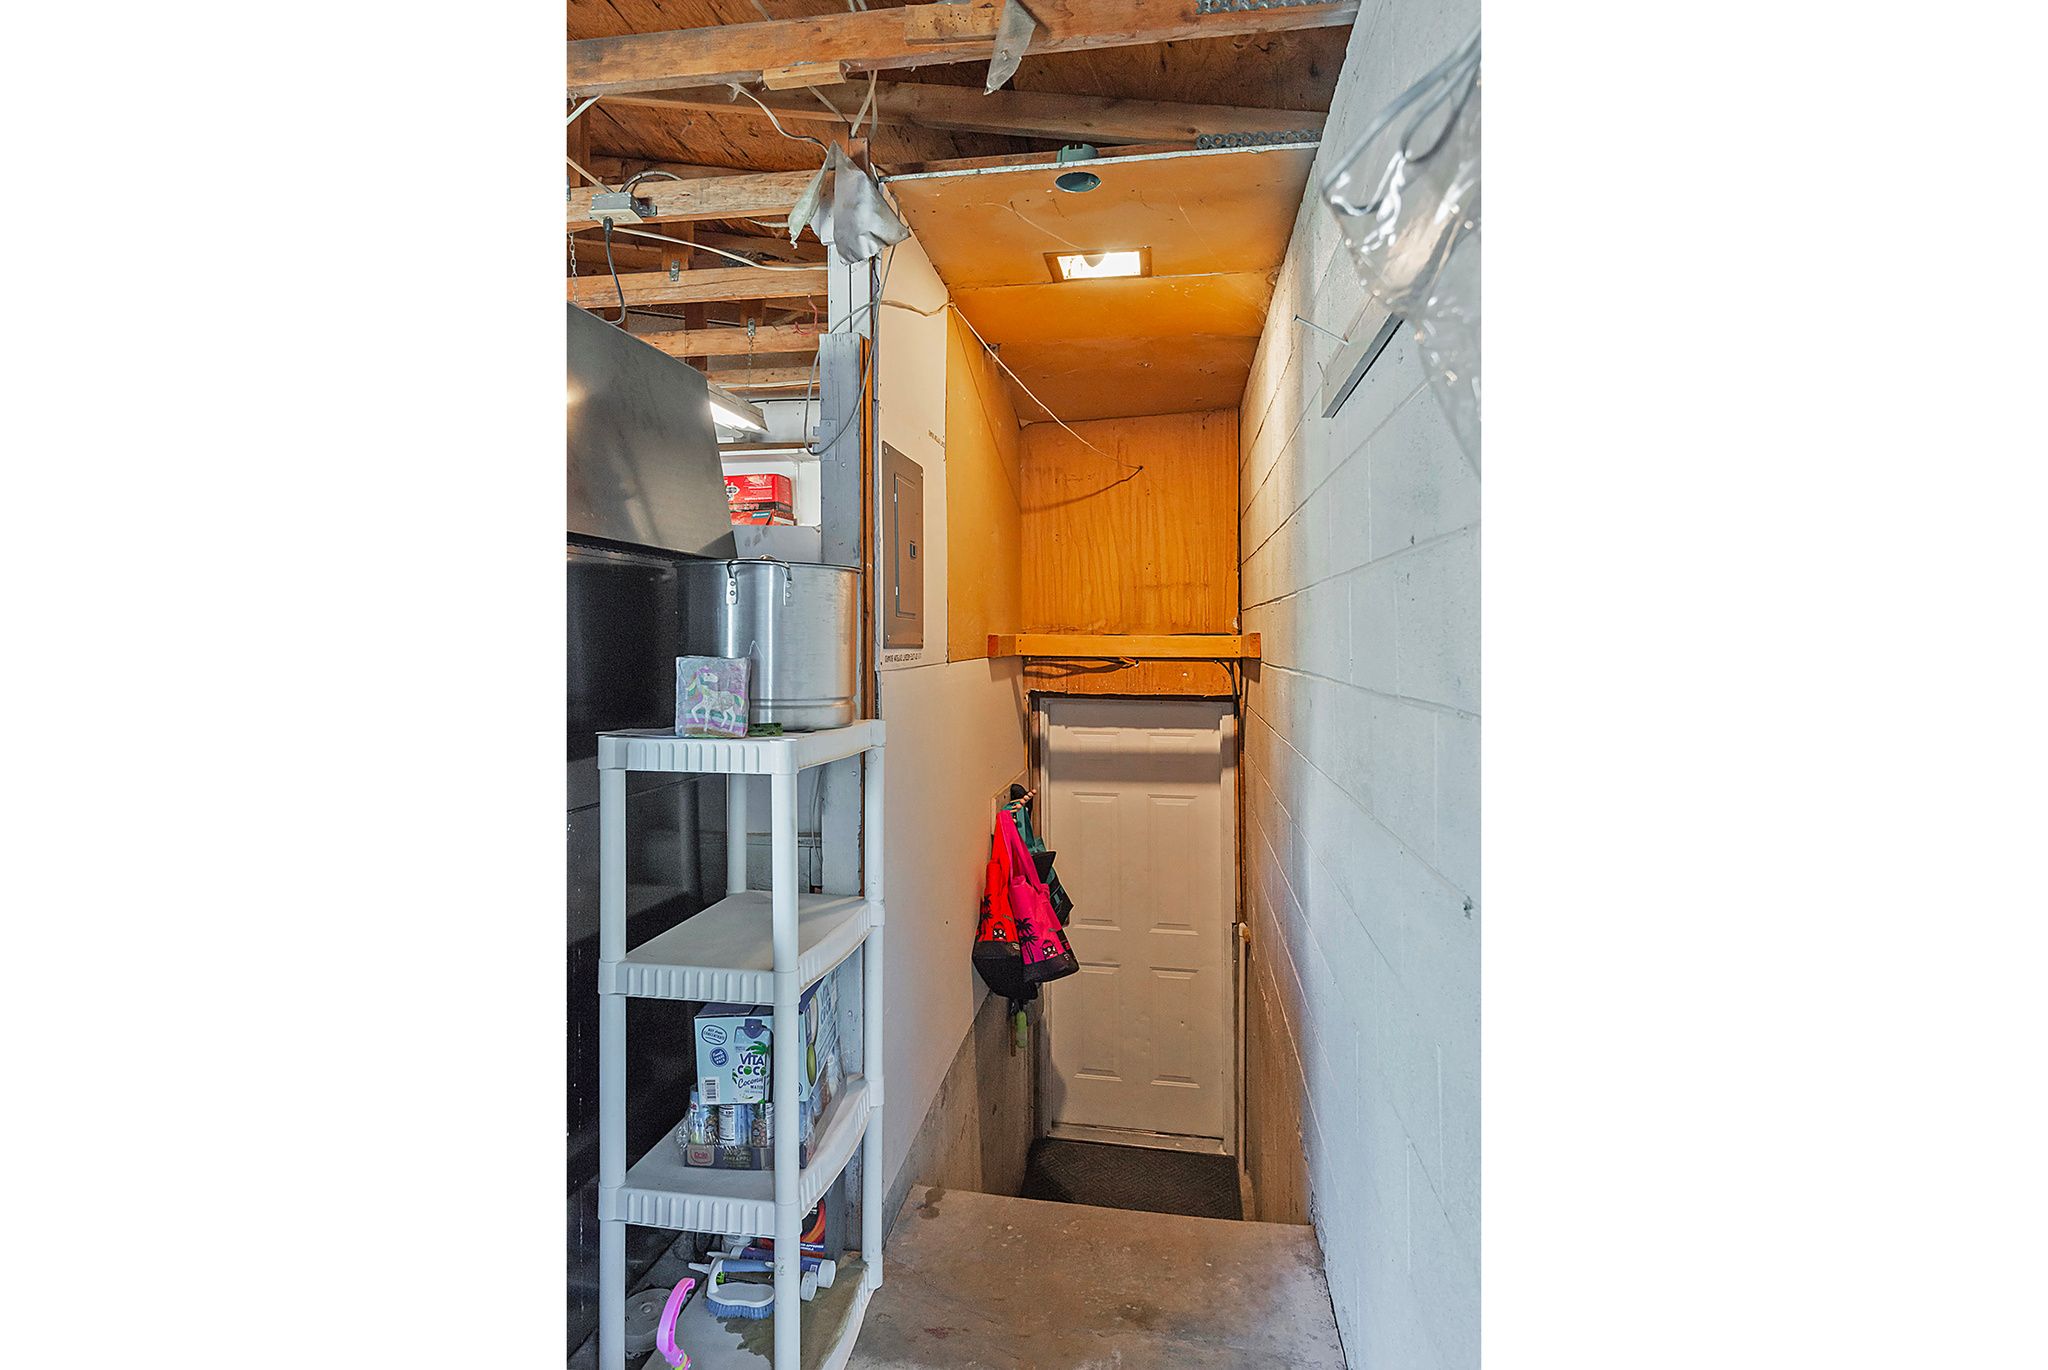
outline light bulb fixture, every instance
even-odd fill
[[[1054,184],[1057,189],[1072,193],[1080,193],[1093,190],[1101,184],[1101,178],[1093,172],[1081,170],[1063,172],[1055,178]],[[1063,165],[1079,161],[1096,159],[1099,154],[1093,146],[1084,144],[1062,147],[1056,155],[1056,164]]]
[[[1045,258],[1054,281],[1067,281],[1150,276],[1150,248],[1137,248],[1093,253],[1048,253]]]
[[[706,384],[710,411],[715,423],[726,427],[764,433],[768,430],[765,419],[759,409],[707,378]]]

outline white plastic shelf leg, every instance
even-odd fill
[[[747,887],[748,778],[745,774],[734,773],[726,775],[727,793],[726,823],[727,837],[727,894],[744,892]]]
[[[775,772],[771,784],[771,908],[775,996],[772,1083],[774,1115],[775,1241],[773,1268],[775,1295],[774,1370],[800,1370],[801,1347],[800,1294],[802,1208],[799,1201],[798,1126],[798,1093],[803,1035],[798,1009],[797,773]]]
[[[626,1171],[626,1098],[625,1001],[622,996],[600,993],[599,1128],[599,1194],[622,1186]],[[622,960],[626,951],[626,772],[615,769],[600,769],[600,958],[608,963]],[[623,1221],[600,1221],[598,1338],[599,1370],[624,1370],[625,1236]]]
[[[872,925],[863,953],[863,1011],[864,1065],[873,1105],[863,1139],[862,1192],[862,1253],[867,1287],[879,1289],[882,1279],[883,1186],[882,1175],[883,1102],[885,1098],[883,1024],[885,958],[883,832],[884,792],[884,756],[882,748],[870,748],[863,754],[866,773],[864,895],[870,901]]]

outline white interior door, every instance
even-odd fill
[[[1216,1140],[1233,1149],[1231,925],[1235,885],[1234,720],[1225,702],[1047,698],[1041,772],[1043,840],[1057,855],[1057,873],[1075,905],[1067,931],[1081,965],[1079,973],[1044,986],[1049,1062],[1043,1097],[1045,1117],[1054,1127],[1109,1128]]]

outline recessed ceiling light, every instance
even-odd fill
[[[1047,254],[1048,263],[1054,279],[1060,281],[1125,277],[1139,277],[1149,275],[1149,248],[1140,248],[1096,253]]]

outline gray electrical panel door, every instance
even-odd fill
[[[924,644],[925,550],[923,524],[923,473],[919,465],[884,443],[883,477],[884,559],[884,646],[890,648],[921,648]]]

